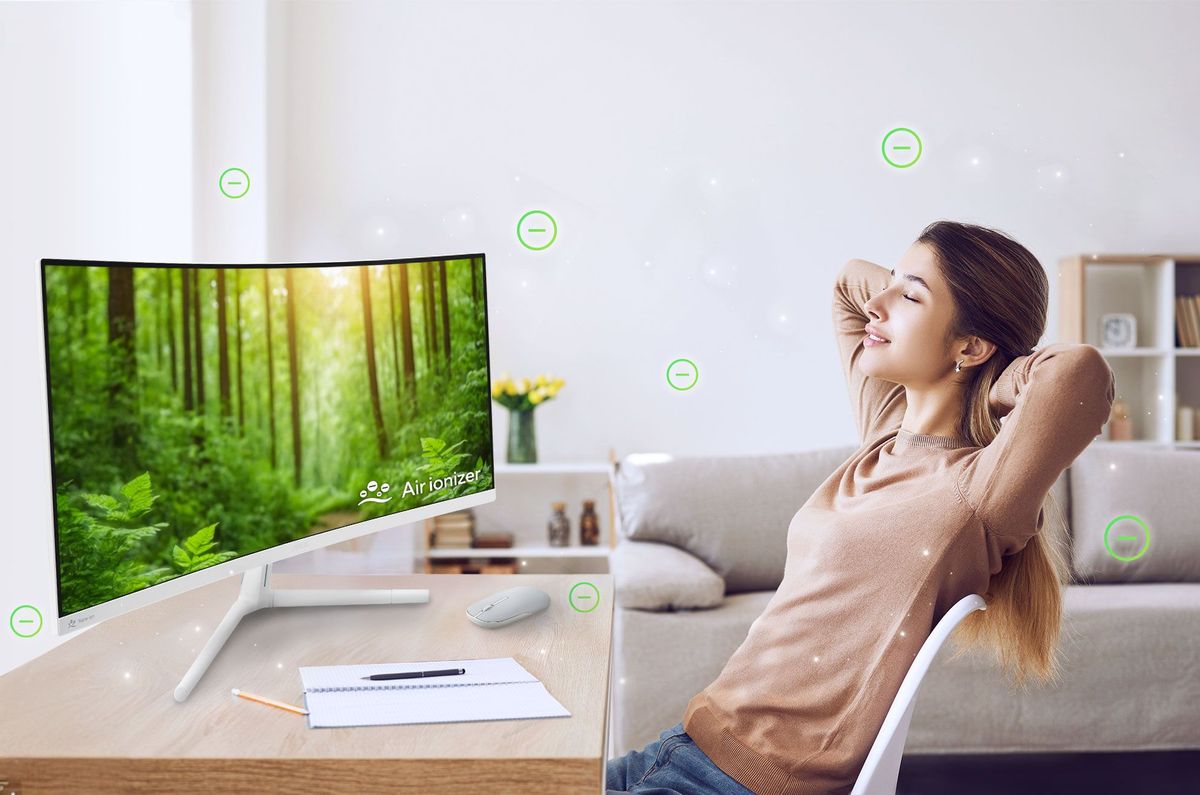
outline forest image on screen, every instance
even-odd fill
[[[398,263],[256,268],[43,263],[60,615],[66,615],[230,559],[353,523],[489,489],[493,470],[483,257]]]

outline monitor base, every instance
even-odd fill
[[[429,589],[291,589],[274,590],[269,587],[270,564],[244,571],[239,595],[174,691],[175,700],[181,703],[185,701],[233,632],[243,617],[260,609],[276,607],[297,607],[429,603]]]

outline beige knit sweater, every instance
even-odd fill
[[[803,504],[789,525],[783,582],[715,681],[688,702],[683,726],[699,746],[722,770],[758,795],[811,795],[849,792],[913,658],[941,616],[964,595],[987,592],[990,577],[1042,527],[1041,503],[1056,479],[1103,429],[1114,395],[1113,373],[1096,347],[1080,344],[1053,344],[1011,362],[989,394],[995,411],[1005,417],[997,438],[983,449],[951,437],[913,434],[899,429],[905,408],[904,387],[863,375],[858,368],[867,317],[862,305],[891,282],[887,268],[854,259],[841,268],[832,307],[836,336],[862,444]]]

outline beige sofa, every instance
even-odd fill
[[[1094,444],[1064,473],[1052,491],[1069,522],[1072,580],[1065,593],[1064,682],[1057,687],[1011,691],[992,661],[976,654],[950,661],[953,642],[938,656],[920,692],[905,754],[953,754],[1200,749],[1200,452]],[[695,458],[631,455],[617,463],[614,476],[619,542],[611,560],[617,590],[610,755],[641,748],[681,720],[688,700],[716,677],[782,579],[787,526],[798,507],[856,448],[848,447],[784,455]],[[1105,529],[1115,517],[1136,514],[1150,531],[1150,546],[1137,560],[1119,561],[1104,548]],[[1114,554],[1132,557],[1113,540],[1136,526],[1123,519],[1109,538]]]

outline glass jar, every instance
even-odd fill
[[[570,523],[565,514],[565,502],[556,502],[552,504],[553,512],[548,523],[548,529],[549,545],[559,547],[568,546],[570,539]]]
[[[599,521],[595,509],[595,502],[591,500],[583,500],[584,507],[580,517],[580,545],[599,545]]]

